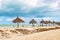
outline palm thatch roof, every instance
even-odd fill
[[[13,20],[13,23],[17,23],[18,21],[18,23],[23,22],[25,22],[17,16],[17,18]]]
[[[44,21],[45,24],[48,24],[50,22],[48,21]]]
[[[40,23],[44,23],[44,22],[43,18],[40,22]]]
[[[50,19],[49,21],[45,21],[44,23],[47,24],[51,23]]]
[[[60,26],[60,22],[56,22],[54,23]]]
[[[32,24],[36,24],[37,22],[33,19],[28,23]]]
[[[47,21],[41,20],[40,24],[41,23],[47,24],[52,22],[51,21]]]

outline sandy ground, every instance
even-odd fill
[[[0,40],[60,40],[60,29],[52,30],[42,32],[30,34],[28,35],[24,35],[20,33],[17,33],[19,34],[9,32],[9,29],[7,29],[7,30],[3,28],[5,31],[4,30],[5,34],[4,33],[1,33],[0,31]],[[33,30],[31,28],[28,30]],[[12,29],[14,30],[14,28],[9,28]],[[3,34],[5,35],[1,35],[2,34]],[[2,29],[2,28],[1,27],[1,29]],[[28,29],[28,28],[27,27],[27,29]],[[9,34],[6,34],[7,33]]]
[[[60,29],[58,30],[54,30],[42,32],[29,35],[22,36],[14,38],[11,39],[14,40],[60,40]]]

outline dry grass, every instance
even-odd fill
[[[57,27],[53,28],[40,28],[32,30],[22,29],[15,29],[15,30],[20,32],[25,35],[27,34],[31,34],[40,32],[52,30],[60,29],[60,27]]]
[[[21,35],[24,36],[24,35],[30,35],[30,34],[40,33],[40,32],[44,32],[44,31],[46,32],[50,30],[56,30],[56,29],[60,29],[60,27],[54,27],[52,28],[50,27],[50,28],[46,28],[44,27],[44,28],[37,28],[37,29],[36,28],[30,29],[30,30],[24,28],[22,30],[21,28],[10,29],[10,30],[0,30],[0,34],[1,34],[1,36],[3,36],[3,37],[9,37],[9,36],[11,37],[10,35],[16,35],[17,34],[17,35]],[[9,35],[9,36],[8,36]]]

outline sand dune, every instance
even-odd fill
[[[14,28],[9,29],[5,30],[7,29],[1,29],[0,32],[0,40],[60,40],[60,29],[55,29],[56,27],[53,29],[55,30],[50,30],[41,32],[37,32],[32,34],[25,35],[20,32],[13,29]],[[29,28],[31,29],[27,28],[25,29],[30,30],[35,30],[35,28],[31,28],[33,29]],[[48,27],[47,29],[51,28],[52,27]],[[46,28],[44,27],[43,27],[41,28]],[[24,29],[24,28],[23,27],[23,29]]]
[[[43,32],[31,34],[22,36],[19,36],[19,34],[14,35],[10,35],[11,37],[10,38],[6,38],[2,37],[4,38],[0,37],[0,40],[60,40],[60,29],[56,29],[58,30],[52,30]]]

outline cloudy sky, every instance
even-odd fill
[[[32,19],[33,17],[36,21],[40,21],[41,19],[48,20],[60,21],[60,0],[0,0],[0,24],[6,24],[13,23],[11,21],[17,16],[18,16],[22,19],[26,21],[26,23]]]

